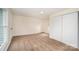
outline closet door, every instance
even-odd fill
[[[68,14],[63,16],[63,42],[74,47],[77,47],[77,43],[78,45],[77,41],[78,37],[77,38],[78,28],[78,22],[77,24],[78,20],[78,13],[76,12],[74,13]]]
[[[54,18],[50,20],[50,31],[49,29],[50,33],[50,36],[55,39],[59,41],[62,41],[62,16],[56,16],[58,17],[54,17]]]

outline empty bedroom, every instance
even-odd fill
[[[79,34],[78,34],[79,32],[79,9],[77,8],[0,8],[0,51],[79,51],[79,36],[78,38]]]

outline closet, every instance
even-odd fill
[[[79,41],[78,36],[78,15],[79,13],[78,12],[74,12],[72,13],[66,14],[59,16],[55,16],[50,18],[49,28],[49,32],[50,38],[52,38],[62,42],[68,45],[78,48],[79,46],[78,47],[79,42],[77,41]]]

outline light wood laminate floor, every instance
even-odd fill
[[[45,33],[37,33],[39,34],[25,35],[21,36],[17,36],[13,38],[11,43],[8,49],[8,51],[79,51],[77,48],[74,48],[65,44],[53,39],[51,39],[47,36],[49,35]]]

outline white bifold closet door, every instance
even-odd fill
[[[72,13],[64,15],[63,16],[63,42],[69,45],[76,47],[78,47],[78,12],[74,12],[76,13]]]
[[[62,16],[56,16],[58,17],[54,17],[54,18],[50,20],[50,25],[49,30],[50,28],[49,32],[51,33],[49,33],[52,38],[58,40],[58,41],[62,41]]]
[[[74,13],[67,14],[59,16],[58,16],[51,18],[50,17],[49,29],[49,33],[50,37],[57,40],[62,42],[66,44],[74,47],[78,47],[78,40],[79,42],[78,37],[78,12],[74,12]]]

